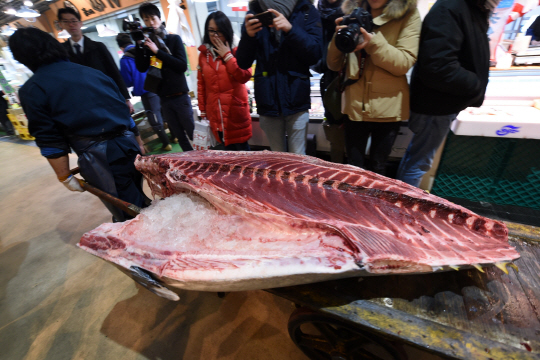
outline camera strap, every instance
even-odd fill
[[[360,53],[359,64],[360,62],[360,68],[359,72],[358,79],[348,79],[344,81],[346,74],[346,69],[342,70],[340,76],[342,80],[340,83],[339,92],[343,92],[347,86],[351,85],[358,81],[362,76],[365,68],[365,62],[368,56],[369,56],[363,48]]]

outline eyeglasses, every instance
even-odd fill
[[[223,33],[222,32],[210,29],[208,29],[208,33],[209,31],[210,35],[214,35],[223,36]]]
[[[65,20],[61,20],[60,22],[66,25],[77,24],[81,22],[82,21],[76,20],[71,20],[73,21]]]

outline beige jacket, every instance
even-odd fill
[[[372,39],[365,49],[368,55],[366,62],[363,76],[355,83],[347,87],[342,95],[342,113],[347,114],[352,121],[369,121],[388,122],[405,120],[409,118],[409,89],[406,74],[416,61],[418,52],[421,26],[421,18],[416,6],[416,0],[389,0],[382,14],[373,20],[374,26]],[[335,35],[328,47],[327,63],[329,68],[334,71],[339,71],[346,67],[346,77],[350,79],[358,79],[360,68],[357,53],[344,54],[335,47]],[[351,13],[354,8],[358,6],[356,0],[344,0],[343,9],[345,14]]]

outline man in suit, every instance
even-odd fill
[[[81,30],[82,24],[80,14],[72,8],[60,8],[57,13],[59,25],[71,35],[70,39],[62,44],[67,51],[71,62],[90,67],[101,71],[112,79],[117,85],[125,99],[131,113],[134,112],[129,93],[122,77],[110,53],[103,43],[94,41],[83,35]]]

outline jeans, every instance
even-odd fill
[[[194,124],[193,113],[190,96],[186,94],[168,97],[161,97],[161,105],[163,118],[168,124],[171,129],[171,131],[177,139],[183,151],[189,151],[193,149],[188,139],[193,140]]]
[[[392,147],[398,134],[401,123],[396,121],[390,122],[378,122],[352,121],[347,119],[344,123],[345,136],[345,140],[349,164],[367,169],[382,175],[386,175],[386,162],[391,152]],[[369,166],[365,166],[365,154],[368,139],[371,134],[370,159]]]
[[[272,151],[285,152],[290,151],[288,152],[305,155],[306,153],[306,141],[308,129],[309,117],[309,111],[304,111],[292,115],[279,117],[261,116],[259,118],[260,126],[267,136]]]
[[[427,115],[411,112],[409,122],[409,127],[414,133],[413,137],[400,163],[397,174],[397,179],[414,186],[419,186],[425,173],[431,168],[435,154],[448,133],[452,122],[457,116],[457,114],[443,115]]]

